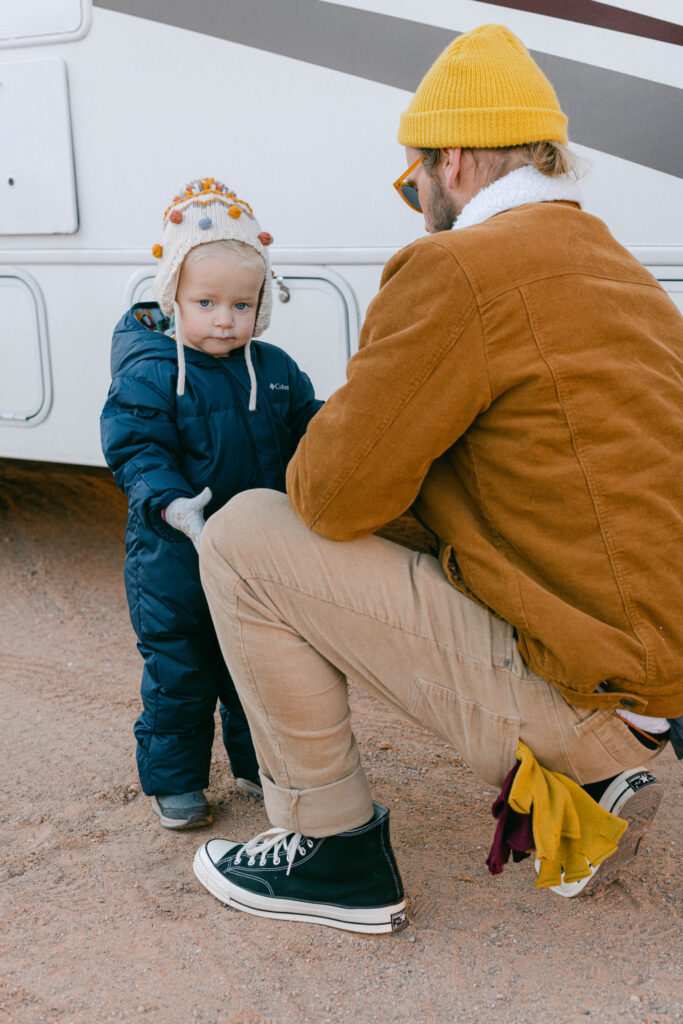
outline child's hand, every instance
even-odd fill
[[[162,516],[169,525],[183,533],[191,540],[198,552],[199,550],[200,539],[205,523],[203,512],[204,508],[212,498],[212,492],[207,486],[202,492],[192,498],[181,497],[174,500],[162,511]]]

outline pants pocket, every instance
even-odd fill
[[[585,717],[572,727],[573,741],[567,747],[575,778],[582,783],[597,781],[649,762],[662,751],[648,749],[634,737],[625,723],[611,710],[598,710],[585,713]]]
[[[409,709],[410,715],[424,727],[453,745],[466,763],[487,783],[500,787],[509,771],[515,766],[519,735],[519,719],[496,713],[477,703],[463,699],[458,692],[418,677],[413,692]]]

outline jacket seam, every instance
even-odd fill
[[[628,275],[618,276],[573,268],[568,268],[542,274],[534,275],[523,281],[506,286],[484,298],[481,294],[481,290],[475,283],[472,273],[468,268],[466,256],[454,253],[442,243],[436,242],[440,249],[448,253],[460,267],[466,276],[476,302],[483,307],[508,294],[534,284],[566,277],[571,277],[602,280],[657,290],[662,288],[656,280],[648,281],[635,276]]]
[[[487,504],[484,497],[478,465],[474,447],[470,433],[466,432],[464,436],[465,443],[470,455],[481,507],[484,514],[486,522],[491,533],[498,539],[501,550],[510,549],[510,546],[493,524],[487,510]],[[492,400],[493,386],[486,333],[480,305],[476,304],[479,317],[483,349],[489,384],[489,404]],[[523,617],[524,625],[529,628],[528,622],[517,575],[515,573],[515,585],[519,600],[519,606]]]
[[[648,650],[639,633],[633,620],[633,611],[624,589],[622,575],[618,567],[614,552],[615,544],[611,532],[608,515],[600,513],[601,503],[590,474],[579,449],[579,438],[570,418],[566,404],[562,396],[562,389],[559,377],[546,356],[535,328],[532,314],[521,286],[518,290],[527,315],[530,331],[538,352],[552,378],[558,403],[570,435],[572,447],[586,484],[613,577],[622,605],[623,610],[633,635],[640,645],[645,661],[645,679],[648,679]]]
[[[470,452],[472,465],[479,497],[480,507],[484,514],[486,523],[491,533],[499,541],[499,550],[508,553],[515,548],[501,534],[492,522],[487,510],[487,503],[483,493],[476,455],[471,439],[467,437],[467,445]],[[523,626],[530,631],[530,626],[528,620],[520,586],[518,574],[514,573],[515,588],[519,599],[519,607],[523,621]],[[488,604],[482,601],[488,609]],[[496,610],[492,609],[497,616]]]

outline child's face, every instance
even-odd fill
[[[256,318],[259,295],[265,273],[242,262],[237,253],[213,253],[184,263],[180,273],[176,298],[180,312],[183,341],[190,347],[216,357],[225,356],[231,351],[245,345],[252,337]]]

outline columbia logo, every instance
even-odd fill
[[[270,382],[269,386],[271,390],[276,390],[289,391],[289,384],[277,383]]]

